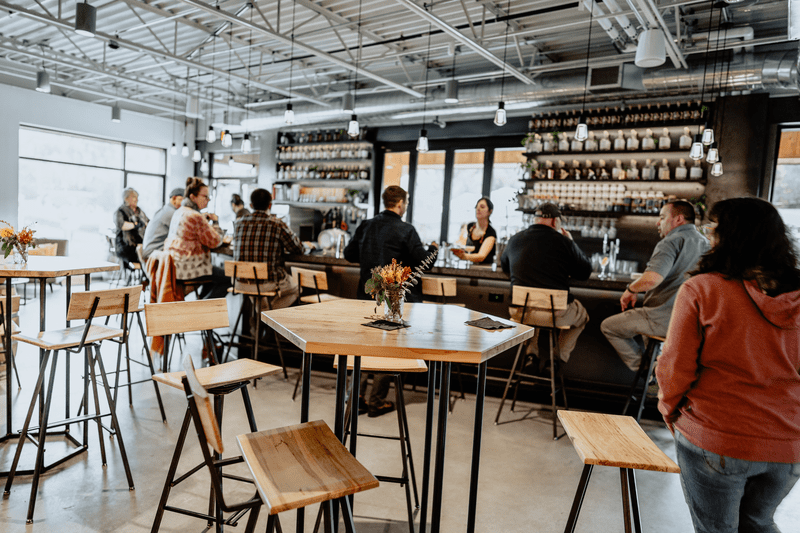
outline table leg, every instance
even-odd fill
[[[432,442],[432,425],[434,406],[436,382],[436,371],[437,367],[440,363],[433,361],[429,363],[426,408],[426,418],[423,462],[422,491],[422,496],[420,514],[420,524],[419,533],[426,533],[427,525],[428,495],[430,472],[430,462]]]
[[[302,361],[302,384],[301,407],[301,418],[300,422],[304,423],[308,422],[309,416],[309,391],[310,387],[311,355],[304,351]],[[297,512],[296,529],[297,533],[303,533],[304,529],[304,508],[299,508]]]
[[[477,501],[477,495],[479,476],[479,470],[485,397],[487,366],[487,362],[481,362],[478,367],[478,380],[473,437],[472,463],[471,470],[468,514],[467,533],[474,533]]]
[[[352,376],[353,382],[353,388],[352,397],[353,401],[351,411],[350,447],[350,454],[356,457],[357,448],[358,422],[359,417],[358,412],[358,399],[360,396],[361,356],[355,356]],[[354,495],[350,495],[348,500],[351,514],[354,507]]]
[[[4,328],[4,336],[3,340],[5,349],[6,365],[6,430],[2,438],[3,441],[14,437],[12,430],[12,395],[11,391],[12,379],[12,366],[11,353],[12,343],[11,339],[12,309],[12,299],[11,295],[12,285],[12,278],[8,277],[5,280],[6,299],[4,311],[4,317],[5,321]]]
[[[449,411],[449,400],[450,384],[451,362],[443,362],[441,385],[439,393],[439,410],[435,462],[431,526],[431,533],[439,533],[441,518],[445,451],[447,422]]]
[[[344,443],[344,418],[346,399],[346,394],[345,390],[347,373],[346,356],[339,357],[339,363],[337,367],[336,395],[335,404],[335,422],[334,433],[339,440]]]

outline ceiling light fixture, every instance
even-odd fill
[[[348,91],[348,92],[343,95],[342,100],[342,111],[346,113],[353,114],[355,106],[354,102],[354,98],[352,93]]]
[[[247,154],[249,154],[252,150],[252,145],[249,134],[245,133],[242,141],[241,148],[242,153]]]
[[[206,137],[206,141],[209,143],[214,143],[217,139],[217,135],[213,127],[214,95],[215,58],[216,38],[217,37],[216,33],[212,35],[212,64],[211,85],[209,97],[210,102],[209,113],[209,128]]]
[[[248,40],[248,50],[247,63],[246,67],[248,72],[248,80],[246,90],[246,103],[249,103],[249,91],[251,76],[251,64],[253,43],[252,38],[252,15],[253,13],[252,4],[248,4],[250,11],[250,21],[251,27]],[[252,151],[252,145],[249,134],[247,131],[247,126],[244,126],[246,130],[241,145],[241,149],[242,153],[247,154]],[[246,107],[246,115],[244,124],[248,124],[249,114],[249,107]]]
[[[663,33],[658,29],[648,28],[640,33],[635,58],[635,65],[641,68],[651,68],[659,66],[665,63],[666,59],[665,43]]]
[[[497,126],[504,126],[507,121],[507,114],[505,108],[505,102],[503,101],[504,93],[504,86],[507,51],[507,37],[510,24],[508,18],[510,15],[510,5],[511,1],[509,0],[507,4],[506,15],[507,19],[506,24],[504,41],[503,68],[501,83],[500,101],[495,114],[494,123]]]
[[[295,15],[297,2],[295,0],[292,4],[292,18],[291,37],[290,60],[290,75],[288,97],[291,100],[292,96],[293,58],[293,52],[295,36]],[[284,122],[288,125],[292,125],[294,121],[294,113],[291,102],[292,101],[286,103],[286,109],[284,115]]]
[[[589,7],[590,13],[588,40],[586,54],[585,83],[582,106],[574,137],[576,141],[582,142],[588,139],[588,128],[585,113],[585,105],[588,92],[589,76],[589,68],[591,44],[594,7],[594,1],[592,0]]]
[[[43,93],[50,93],[51,91],[50,80],[49,75],[44,69],[37,72],[37,83],[36,90]]]
[[[189,149],[187,143],[184,142],[182,148],[181,152],[181,156],[185,158],[189,156]]]
[[[713,129],[707,135],[705,130],[709,130],[707,121],[703,131],[698,124],[698,132],[695,136],[689,155],[692,160],[699,160],[703,158],[704,154],[703,144],[706,139],[710,139],[709,144],[713,141]],[[707,40],[707,46],[704,61],[704,71],[700,102],[700,114],[702,118],[707,109],[704,103],[705,91],[707,75],[707,70],[710,46],[710,34],[713,22],[714,0],[709,0],[710,8],[708,23],[709,38]]]
[[[232,137],[229,130],[225,129],[222,134],[221,141],[222,146],[227,148],[232,146],[233,142]]]
[[[192,162],[197,163],[201,161],[202,157],[201,151],[197,148],[196,147],[192,155]]]
[[[115,103],[111,110],[111,121],[115,123],[120,123],[121,121],[121,110],[118,104],[119,103]]]
[[[176,144],[177,143],[173,142],[170,149],[170,155],[174,156],[177,155],[177,149]]]
[[[96,33],[96,8],[86,2],[76,4],[76,10],[74,31],[79,34],[88,37],[94,37]]]
[[[358,70],[361,59],[362,41],[361,27],[362,21],[362,0],[359,0],[357,31],[357,49],[352,100],[352,111],[351,118],[348,124],[347,133],[351,138],[357,138],[360,134],[360,127],[355,109],[357,93],[358,75]]]
[[[430,58],[431,36],[432,25],[429,22],[428,38],[425,62],[424,66],[425,70],[425,77],[422,121],[422,126],[416,147],[416,150],[421,153],[425,153],[429,151],[429,144],[427,136],[427,131],[425,124],[427,100],[429,64]],[[431,12],[434,5],[431,3]],[[427,5],[425,7],[427,11]]]
[[[721,159],[720,159],[714,163],[713,164],[710,172],[712,176],[718,177],[722,175],[723,173],[723,167]]]
[[[458,82],[455,78],[456,66],[456,59],[458,51],[458,47],[453,43],[451,43],[452,49],[453,61],[451,71],[451,79],[446,82],[445,87],[445,97],[444,101],[451,104],[459,102],[458,93]]]

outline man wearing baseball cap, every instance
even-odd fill
[[[592,270],[591,262],[574,242],[570,233],[561,227],[561,214],[557,205],[547,202],[540,205],[534,212],[534,222],[532,226],[516,234],[509,240],[501,259],[502,270],[510,275],[511,286],[518,285],[528,287],[570,291],[570,279],[585,280],[590,277]],[[568,300],[568,307],[564,313],[556,316],[556,326],[570,326],[560,331],[559,339],[560,357],[565,362],[569,359],[579,336],[589,319],[588,314],[583,306],[570,294]],[[538,327],[536,335],[531,342],[531,352],[538,357]],[[510,308],[512,319],[521,319],[522,310],[518,308]]]
[[[180,206],[184,196],[184,189],[180,188],[175,188],[170,193],[169,201],[160,209],[156,213],[146,229],[143,244],[142,256],[145,262],[154,251],[162,250],[165,241],[168,235],[171,220],[173,215]]]

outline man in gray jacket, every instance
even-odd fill
[[[183,199],[184,189],[178,188],[171,191],[169,201],[160,209],[156,213],[146,229],[143,241],[142,255],[145,262],[154,251],[162,250],[165,241],[168,235],[170,223],[173,215],[180,206]]]

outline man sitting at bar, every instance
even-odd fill
[[[407,192],[399,186],[389,186],[383,191],[382,198],[385,210],[373,218],[362,222],[357,229],[354,237],[348,244],[344,251],[345,258],[350,262],[360,264],[360,276],[356,298],[369,301],[373,298],[365,291],[366,280],[370,279],[372,268],[389,264],[395,259],[404,266],[413,268],[419,266],[432,250],[424,247],[414,226],[401,220],[407,209]],[[391,375],[376,375],[368,401],[364,401],[367,373],[362,376],[359,412],[368,411],[368,416],[373,417],[392,411],[394,407],[393,402],[384,400],[388,394]],[[422,302],[421,285],[417,285],[407,293],[406,300],[410,302]],[[436,243],[432,243],[431,248],[437,248]]]
[[[156,213],[145,231],[142,254],[144,260],[147,261],[150,255],[155,251],[163,250],[163,245],[167,238],[172,217],[176,211],[180,207],[183,200],[184,188],[175,188],[170,194],[169,201],[160,209]]]
[[[685,278],[686,272],[695,267],[699,259],[710,247],[708,241],[695,227],[695,211],[692,204],[683,200],[675,200],[667,203],[661,210],[657,225],[661,241],[657,244],[642,276],[628,285],[620,300],[622,313],[608,317],[601,324],[601,330],[615,349],[624,363],[634,372],[639,368],[645,348],[642,335],[666,336],[670,318],[676,295]],[[633,309],[639,292],[646,292],[642,308]]]
[[[540,205],[534,212],[534,225],[513,236],[509,241],[501,258],[501,264],[503,271],[509,274],[512,287],[516,285],[528,287],[569,291],[571,279],[586,280],[590,277],[592,270],[591,262],[574,242],[570,233],[561,226],[561,214],[557,205],[547,202]],[[568,307],[563,313],[556,312],[556,326],[569,326],[569,329],[560,330],[559,339],[559,352],[561,360],[567,362],[575,346],[578,338],[590,318],[582,304],[570,294],[568,298]],[[538,358],[538,342],[539,328],[530,342],[530,352]],[[511,308],[511,318],[522,322],[522,308]]]

